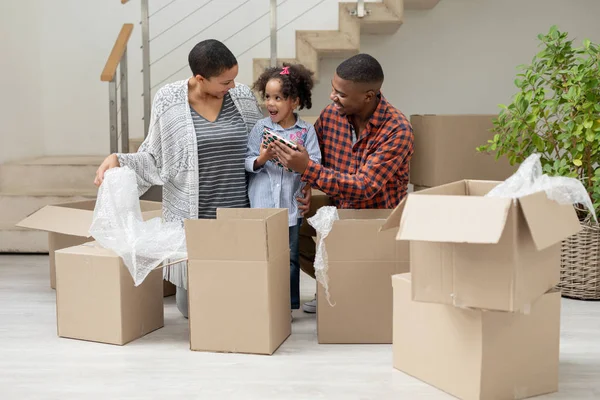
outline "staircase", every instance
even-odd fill
[[[15,227],[16,223],[46,205],[92,199],[96,197],[97,190],[93,183],[95,172],[104,157],[97,156],[44,157],[7,163],[0,165],[0,253],[20,252],[33,253],[44,253],[48,251],[47,234],[43,232],[28,230]]]
[[[404,10],[421,10],[430,9],[436,6],[440,0],[384,0],[380,2],[371,2],[365,3],[366,15],[360,17],[356,16],[357,2],[345,2],[339,3],[339,27],[337,31],[327,30],[302,30],[296,31],[296,58],[292,59],[287,58],[277,59],[278,65],[285,63],[300,63],[314,72],[315,80],[319,81],[319,59],[326,57],[346,58],[360,52],[360,34],[369,34],[383,35],[395,33],[403,23]],[[253,60],[253,75],[255,80],[270,64],[270,58],[258,58]]]

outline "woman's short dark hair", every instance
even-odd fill
[[[202,41],[195,45],[189,54],[188,61],[192,72],[194,76],[199,75],[207,79],[219,75],[225,71],[230,69],[239,64],[232,52],[220,41],[212,39]]]

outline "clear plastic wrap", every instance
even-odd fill
[[[549,198],[561,204],[582,204],[588,209],[593,218],[597,221],[597,219],[591,199],[585,187],[578,179],[565,177],[551,177],[542,173],[542,168],[539,154],[531,154],[521,165],[515,174],[489,192],[486,196],[493,197],[500,197],[517,198],[529,195],[543,190]]]
[[[167,259],[172,258],[186,258],[187,254],[184,228],[179,223],[169,222],[163,222],[161,218],[154,218],[147,221],[143,221],[139,202],[135,172],[128,167],[109,169],[105,174],[104,180],[99,189],[91,227],[89,231],[93,238],[103,247],[113,251],[122,258],[134,281],[135,286],[140,285],[149,273]]]
[[[338,213],[336,207],[332,206],[326,206],[319,208],[315,215],[306,221],[314,228],[317,233],[316,251],[314,264],[316,280],[322,285],[325,291],[328,303],[333,306],[330,299],[329,286],[329,279],[327,274],[328,270],[328,258],[326,248],[324,241],[330,232],[335,221],[339,219]]]

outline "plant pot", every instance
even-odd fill
[[[600,226],[596,223],[581,222],[582,230],[578,233],[564,240],[561,247],[561,262],[560,287],[563,297],[585,300],[600,300]]]

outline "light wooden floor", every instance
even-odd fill
[[[273,356],[199,353],[188,350],[188,322],[177,312],[173,297],[166,299],[165,327],[123,347],[57,338],[55,323],[55,295],[48,285],[47,256],[0,256],[0,399],[145,399],[345,399],[448,399],[452,397],[391,368],[391,345],[318,345],[316,338],[316,321],[313,315],[296,312],[292,335]],[[600,302],[582,302],[563,300],[560,391],[543,399],[600,399]],[[303,280],[303,297],[309,299],[314,292],[314,281],[307,278]]]

